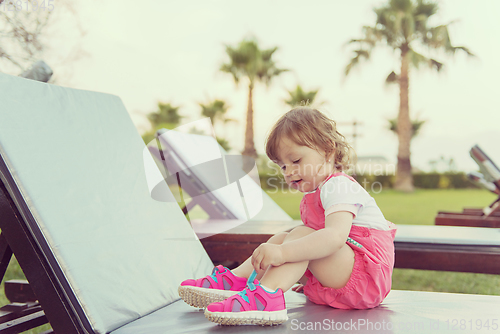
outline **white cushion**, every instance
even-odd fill
[[[60,266],[64,275],[58,279],[69,281],[71,289],[67,293],[75,295],[95,333],[107,333],[178,299],[177,285],[184,279],[204,276],[212,270],[212,264],[177,203],[156,201],[150,197],[143,162],[144,144],[119,97],[111,95],[56,86],[0,73],[0,152],[36,223],[30,228],[41,230],[45,240],[37,240],[48,244],[50,251],[47,256],[51,264]]]

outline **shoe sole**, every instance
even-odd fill
[[[255,325],[270,326],[282,324],[288,320],[287,310],[275,311],[255,311],[233,312],[211,312],[205,309],[205,317],[211,321],[223,325]]]
[[[204,288],[189,286],[179,286],[178,291],[180,297],[184,301],[191,306],[199,308],[206,308],[210,304],[214,302],[219,302],[224,300],[238,293],[240,291],[224,290],[220,290]]]

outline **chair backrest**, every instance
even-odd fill
[[[144,144],[121,101],[117,96],[56,86],[0,73],[0,176],[29,230],[75,311],[75,315],[87,332],[106,333],[162,307],[178,299],[177,287],[184,278],[204,275],[211,270],[212,264],[177,203],[155,201],[150,195],[143,162]],[[165,186],[166,197],[173,196]],[[151,169],[147,172],[161,174],[158,170]]]
[[[479,167],[483,175],[485,180],[493,183],[500,190],[500,169],[496,165],[481,149],[478,145],[474,145],[470,150],[471,157],[475,160]]]
[[[188,133],[178,128],[173,130],[164,130],[158,141],[151,142],[148,146],[159,165],[164,167],[163,176],[178,181],[178,185],[182,188],[207,212],[211,219],[229,219],[242,222],[249,220],[260,221],[278,220],[283,221],[291,221],[292,219],[280,206],[275,203],[261,187],[257,167],[252,159],[247,157],[229,154],[217,142],[211,133],[204,135]],[[210,124],[210,118],[205,119]],[[173,175],[179,173],[178,178]]]

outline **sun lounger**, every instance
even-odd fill
[[[482,173],[473,172],[468,174],[469,179],[480,186],[495,194],[497,197],[491,204],[481,209],[477,208],[466,208],[461,212],[453,212],[439,211],[435,219],[435,225],[461,226],[486,227],[500,228],[500,170],[479,146],[476,145],[471,148],[470,153],[471,157],[476,161]]]
[[[243,222],[250,219],[259,221],[270,220],[288,221],[293,220],[261,189],[257,168],[253,159],[239,155],[229,155],[217,142],[211,130],[210,117],[192,123],[203,129],[209,128],[206,134],[185,133],[187,129],[192,131],[193,125],[181,126],[173,130],[162,130],[157,139],[148,144],[149,149],[168,183],[182,189],[183,196],[177,195],[177,200],[183,206],[183,211],[186,215],[195,205],[199,205],[207,214],[210,220],[222,220],[227,219],[236,222]],[[194,231],[198,233],[196,226]],[[207,233],[206,228],[203,233]]]
[[[89,332],[106,333],[178,300],[177,286],[184,278],[204,275],[212,269],[213,265],[176,202],[159,202],[150,197],[143,158],[144,145],[120,99],[112,95],[66,88],[11,76],[0,74],[0,173],[2,184],[0,207],[0,229],[22,268],[48,319],[57,333]]]
[[[328,332],[337,326],[363,333],[383,332],[388,333],[455,332],[462,320],[471,321],[470,334],[499,324],[497,307],[500,297],[403,291],[392,291],[382,305],[372,310],[348,311],[312,304],[302,294],[291,291],[285,293],[290,321],[275,328],[249,327],[230,328],[221,327],[206,320],[201,312],[178,300],[177,287],[183,279],[207,275],[213,265],[175,199],[160,201],[153,199],[145,173],[161,173],[157,170],[147,170],[143,163],[144,145],[120,99],[111,95],[56,86],[0,74],[0,226],[5,243],[2,247],[2,266],[13,251],[39,303],[38,309],[29,314],[17,313],[20,318],[1,323],[1,333],[18,333],[45,320],[49,321],[55,333],[70,334],[76,333],[145,334],[163,333],[260,332],[271,330],[281,333],[294,331],[311,332],[310,325]],[[173,197],[172,193],[165,191],[164,198]],[[30,306],[12,305],[21,308]]]

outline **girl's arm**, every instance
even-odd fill
[[[328,256],[339,250],[345,243],[352,225],[353,216],[352,212],[340,211],[328,215],[325,220],[325,228],[313,232],[306,236],[280,245],[265,243],[256,248],[252,256],[252,265],[257,271],[264,270],[270,265],[279,266],[287,262],[298,262],[306,260],[312,260]]]
[[[328,215],[325,219],[325,228],[321,229],[301,238],[280,245],[283,255],[284,262],[298,262],[306,260],[312,260],[325,257],[334,253],[340,249],[345,244],[352,225],[353,215],[351,212],[343,211],[339,211]]]

